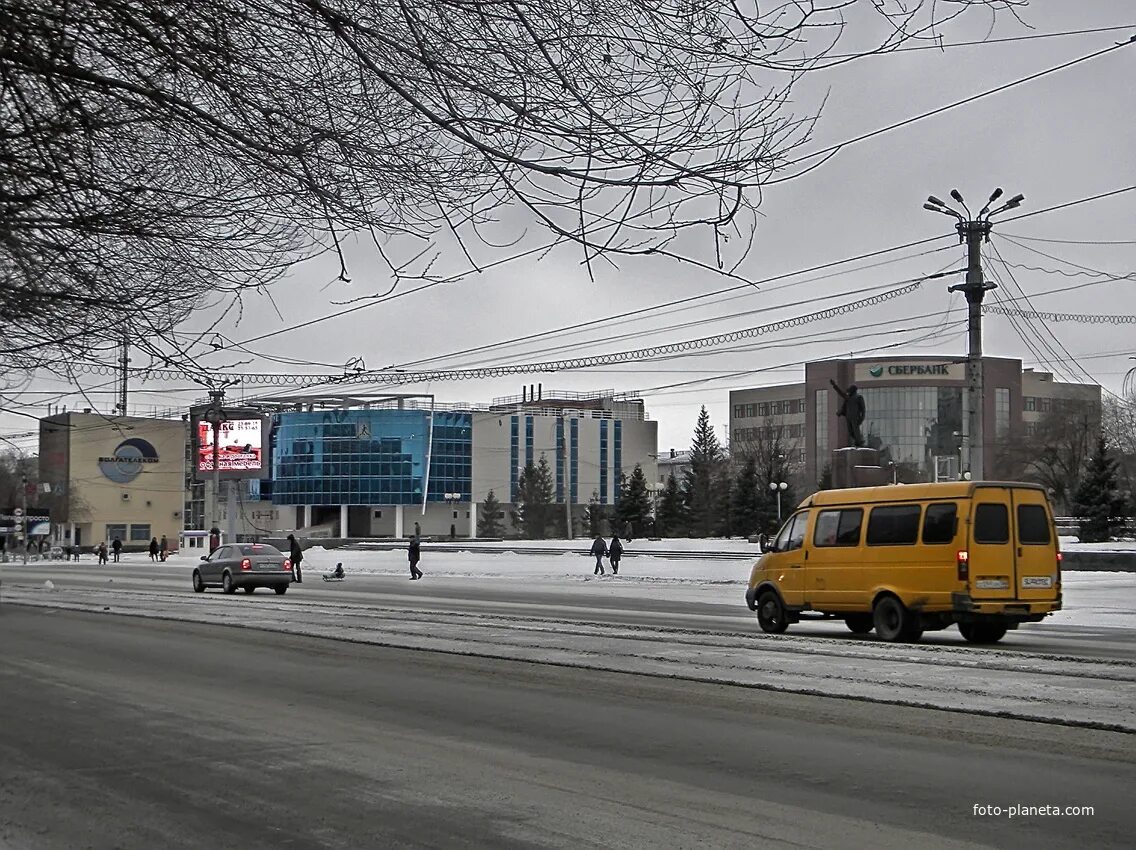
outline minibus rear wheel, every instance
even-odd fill
[[[1006,633],[1007,628],[1004,624],[976,622],[963,622],[959,624],[959,629],[964,638],[970,643],[981,644],[995,643],[1001,640]]]
[[[873,608],[873,621],[877,637],[888,642],[915,642],[923,635],[918,616],[909,611],[897,597],[890,595],[882,595],[877,599]]]
[[[855,614],[845,617],[845,622],[850,631],[855,634],[868,634],[874,627],[873,615],[868,614]]]
[[[788,624],[787,616],[780,598],[774,591],[768,590],[760,595],[757,607],[757,614],[759,625],[764,632],[772,634],[779,634],[786,631]]]

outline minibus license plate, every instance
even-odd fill
[[[1022,578],[1022,588],[1048,588],[1052,587],[1052,578],[1049,576],[1027,576]]]

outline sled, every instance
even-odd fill
[[[328,582],[341,582],[345,580],[346,576],[337,576],[333,574],[323,574],[322,577],[323,581]]]

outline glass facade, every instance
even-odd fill
[[[555,499],[558,503],[563,502],[564,497],[565,469],[565,447],[564,420],[561,416],[556,419],[556,457],[555,480]]]
[[[518,478],[519,456],[519,417],[515,415],[511,417],[510,432],[510,466],[509,471],[510,479],[510,501],[515,503],[518,499],[518,490],[519,482]]]
[[[569,484],[570,498],[573,504],[579,504],[578,492],[579,448],[579,419],[570,419],[569,472]]]
[[[444,501],[444,493],[460,493],[466,501],[472,497],[472,417],[469,413],[434,412],[431,431],[431,413],[427,411],[382,409],[378,410],[344,410],[286,413],[275,415],[272,437],[273,505],[369,505],[421,503],[425,488],[427,501]]]
[[[613,423],[613,455],[614,477],[615,489],[614,500],[617,504],[621,494],[620,485],[622,473],[622,422],[616,419]]]
[[[608,420],[600,420],[600,430],[599,486],[600,496],[600,504],[608,504]]]
[[[818,477],[821,470],[829,461],[829,443],[828,439],[829,417],[829,392],[826,388],[815,392],[815,401],[814,405],[816,421],[815,427],[816,449],[816,455],[818,467]]]
[[[525,416],[525,467],[534,465],[534,421],[532,416]]]
[[[1009,388],[999,387],[995,389],[995,433],[997,438],[1002,438],[1008,435],[1010,427],[1010,392]]]
[[[881,461],[893,461],[909,468],[908,480],[933,480],[936,456],[957,456],[959,451],[959,434],[962,429],[962,387],[870,387],[862,390],[867,412],[863,430],[867,445],[881,450]],[[821,420],[818,408],[818,428]]]

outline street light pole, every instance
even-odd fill
[[[213,500],[211,515],[211,535],[214,529],[219,529],[220,478],[219,473],[219,441],[221,424],[225,421],[223,409],[224,389],[210,389],[210,405],[205,415],[205,419],[211,424],[213,441],[212,450],[212,466]]]
[[[775,493],[776,497],[777,511],[777,518],[779,525],[782,519],[782,492],[786,491],[788,487],[787,482],[782,481],[780,482],[770,482],[769,487],[771,491]]]
[[[973,217],[957,189],[952,189],[950,195],[966,212],[964,216],[934,196],[930,196],[924,205],[925,209],[955,218],[960,241],[967,243],[968,261],[965,283],[949,287],[949,292],[962,291],[968,304],[967,390],[964,395],[963,436],[962,444],[963,466],[970,474],[972,480],[983,480],[985,476],[984,447],[984,413],[985,403],[982,355],[982,304],[986,291],[996,288],[997,284],[983,280],[981,247],[984,242],[988,242],[992,226],[992,217],[1006,210],[1016,208],[1025,198],[1020,193],[992,212],[989,207],[1004,193],[1000,187],[991,194],[987,204]]]

